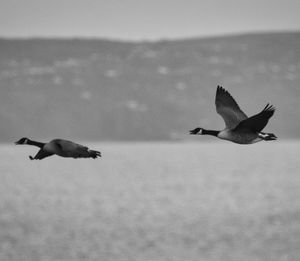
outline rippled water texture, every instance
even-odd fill
[[[0,151],[0,261],[25,260],[36,261],[52,260],[151,261],[211,261],[292,260],[300,260],[300,165],[299,161],[300,149],[300,142],[268,142],[247,146],[242,146],[221,141],[216,143],[162,143],[112,144],[107,143],[91,144],[92,148],[102,150],[103,158],[97,160],[81,159],[76,160],[60,158],[55,156],[39,161],[30,161],[27,156],[36,153],[36,148],[28,146],[2,145]]]

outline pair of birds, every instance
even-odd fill
[[[267,124],[270,118],[273,116],[275,109],[272,105],[267,104],[261,112],[253,116],[248,118],[244,112],[240,108],[232,96],[223,87],[219,86],[217,88],[215,101],[217,113],[222,117],[225,122],[225,129],[220,131],[216,130],[209,130],[198,127],[190,131],[190,134],[195,135],[210,135],[239,144],[251,144],[264,140],[266,141],[275,140],[278,138],[272,133],[264,133],[262,131]],[[47,143],[40,142],[31,140],[27,138],[22,138],[18,141],[14,143],[19,145],[26,144],[36,146],[40,148],[38,152],[34,157],[30,156],[28,157],[32,160],[40,160],[55,154],[62,157],[83,158],[91,158],[95,159],[102,156],[99,151],[91,150],[87,147],[67,140],[59,139],[55,139]]]

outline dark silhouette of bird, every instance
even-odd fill
[[[67,140],[61,139],[54,139],[49,142],[45,143],[32,140],[28,138],[24,137],[14,143],[17,145],[24,145],[24,144],[36,146],[40,148],[38,152],[34,157],[30,156],[28,157],[32,160],[40,160],[53,155],[57,155],[62,157],[79,158],[91,158],[96,159],[97,157],[101,157],[101,153],[99,151],[91,150],[87,147]]]
[[[229,93],[229,92],[219,85],[217,88],[215,101],[217,113],[222,117],[225,123],[225,130],[210,130],[198,127],[190,131],[190,134],[195,135],[210,135],[215,136],[221,139],[228,140],[240,144],[250,144],[264,140],[267,141],[278,139],[273,133],[266,133],[262,132],[269,120],[273,115],[276,109],[271,105],[267,104],[261,112],[253,116],[248,118],[244,112],[240,108],[234,99]]]

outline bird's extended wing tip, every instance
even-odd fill
[[[217,92],[222,91],[226,91],[221,85],[217,85]]]
[[[264,107],[263,111],[270,111],[271,112],[272,111],[273,113],[276,109],[276,107],[269,103],[266,103],[268,104]]]

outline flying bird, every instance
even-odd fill
[[[62,157],[81,158],[91,158],[96,159],[97,157],[101,157],[101,153],[99,151],[91,150],[87,147],[67,140],[61,139],[54,139],[47,143],[40,142],[32,140],[28,138],[24,137],[14,143],[17,145],[24,145],[24,144],[36,146],[40,148],[38,152],[34,157],[30,156],[28,157],[32,160],[40,160],[53,155],[57,155]]]
[[[210,135],[239,144],[252,144],[263,140],[268,141],[272,140],[276,140],[278,138],[272,133],[266,133],[262,132],[269,120],[273,116],[275,109],[271,104],[267,104],[261,112],[253,116],[248,118],[245,113],[241,110],[239,106],[229,92],[219,85],[217,88],[215,101],[217,113],[222,117],[225,123],[225,130],[209,130],[199,127],[196,128],[190,131],[190,134],[195,135]]]

